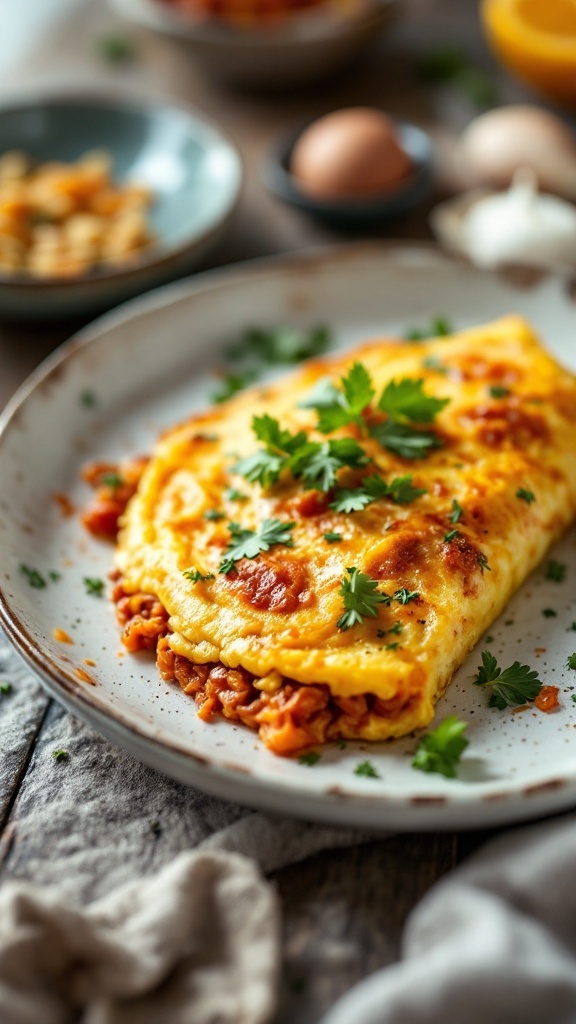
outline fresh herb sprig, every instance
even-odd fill
[[[390,604],[391,597],[378,591],[379,581],[372,578],[355,567],[350,567],[346,569],[348,575],[342,579],[340,591],[344,604],[344,612],[337,621],[338,629],[345,631],[357,624],[361,624],[366,617],[377,618],[377,609],[380,604]]]
[[[424,488],[413,487],[413,477],[407,474],[393,479],[388,485],[382,477],[375,475],[365,477],[359,487],[352,489],[338,489],[330,506],[334,511],[347,513],[351,513],[362,510],[372,503],[383,498],[387,498],[398,504],[408,504],[427,492]]]
[[[533,701],[538,695],[543,685],[536,670],[532,670],[526,665],[522,665],[517,661],[505,669],[501,669],[498,665],[497,660],[490,651],[482,651],[482,664],[478,669],[474,684],[478,686],[490,686],[492,690],[488,705],[503,710],[507,707],[513,707]]]
[[[437,773],[449,778],[455,778],[457,774],[457,767],[461,757],[469,742],[463,735],[467,727],[467,723],[453,715],[448,717],[434,730],[428,733],[421,739],[412,762],[412,767],[428,773]]]
[[[191,567],[184,571],[182,575],[187,579],[194,584],[214,579],[215,575],[212,573],[203,574],[194,567]]]
[[[292,531],[296,522],[284,522],[277,519],[267,518],[259,526],[257,530],[244,529],[239,524],[232,522],[228,524],[231,540],[225,551],[224,556],[219,566],[219,573],[227,575],[235,570],[235,563],[243,558],[252,559],[276,545],[293,547]]]

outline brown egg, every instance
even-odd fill
[[[339,110],[320,118],[304,130],[294,147],[290,163],[290,170],[302,192],[319,200],[367,198],[390,192],[401,184],[410,174],[413,168],[410,158],[402,148],[393,120],[378,109],[358,107]]]

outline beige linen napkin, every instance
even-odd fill
[[[279,955],[279,914],[275,892],[262,878],[256,866],[241,856],[219,853],[185,853],[154,878],[130,882],[82,912],[67,904],[57,892],[21,883],[7,883],[0,892],[0,1021],[8,1024],[125,1024],[264,1024],[272,1012]]]

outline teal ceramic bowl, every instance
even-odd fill
[[[239,197],[242,181],[242,164],[237,150],[218,128],[197,114],[182,108],[159,104],[123,102],[94,96],[79,98],[53,98],[0,106],[0,154],[13,149],[25,151],[35,163],[51,160],[74,161],[88,151],[101,148],[111,153],[115,181],[134,181],[150,187],[155,199],[148,218],[156,239],[139,262],[117,268],[94,269],[78,277],[35,278],[25,273],[0,272],[0,317],[31,319],[74,316],[107,308],[159,284],[187,273],[200,263],[223,234]]]

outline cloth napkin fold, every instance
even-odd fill
[[[517,831],[495,840],[431,890],[412,914],[405,930],[402,961],[373,975],[346,995],[323,1020],[322,1024],[523,1024],[574,1024],[576,1020],[576,816]]]
[[[265,1024],[273,1009],[279,957],[279,910],[275,893],[248,859],[229,853],[184,853],[155,877],[128,883],[82,912],[65,903],[57,892],[23,883],[9,883],[0,892],[0,1021],[8,1024],[126,1024]]]

